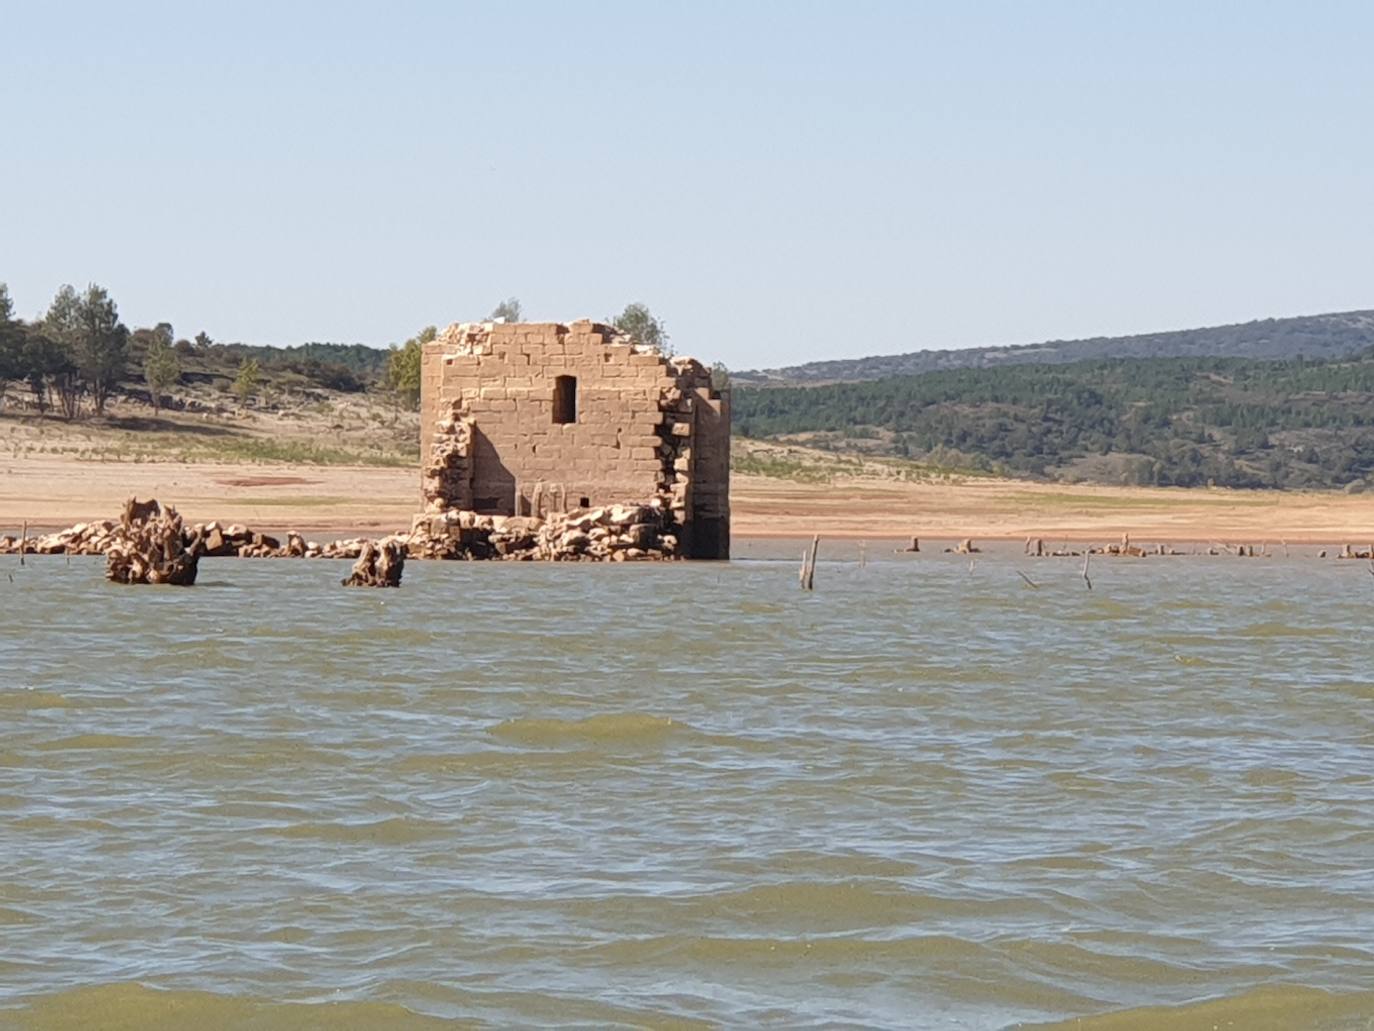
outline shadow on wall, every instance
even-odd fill
[[[473,427],[473,507],[477,513],[496,515],[515,515],[516,478],[502,460],[496,448],[480,427]]]

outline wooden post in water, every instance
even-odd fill
[[[23,520],[21,534],[19,549],[19,563],[22,567],[25,563],[25,555],[27,539],[27,519]]]
[[[859,546],[859,564],[861,569],[866,568],[866,541],[860,541]]]
[[[820,536],[815,535],[809,549],[804,551],[800,575],[800,583],[803,590],[813,590],[816,557]]]

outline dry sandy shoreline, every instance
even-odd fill
[[[737,474],[732,481],[733,534],[739,539],[822,536],[875,542],[905,538],[1019,540],[1032,535],[1050,542],[1116,540],[1125,532],[1140,540],[1176,542],[1311,543],[1368,545],[1374,538],[1374,495],[1099,487],[974,479],[918,483],[856,477],[815,484]],[[419,502],[418,469],[252,463],[173,463],[84,460],[66,456],[23,455],[0,458],[0,534],[16,532],[26,519],[33,530],[48,530],[115,515],[129,494],[171,502],[191,521],[238,522],[269,533],[294,529],[306,534],[349,536],[385,533],[408,527]]]

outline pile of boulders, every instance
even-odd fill
[[[104,520],[90,523],[81,523],[57,532],[30,537],[24,543],[24,553],[42,555],[62,554],[83,555],[104,555],[116,540],[120,525],[117,521]],[[0,554],[16,554],[20,552],[21,539],[13,536],[0,537]]]
[[[550,514],[544,518],[490,516],[459,510],[417,516],[405,540],[411,557],[447,559],[497,559],[527,561],[624,561],[661,560],[677,557],[678,542],[667,507],[659,499],[647,505],[610,505]]]
[[[213,522],[193,525],[190,532],[198,539],[201,553],[209,557],[273,558],[357,558],[364,543],[364,538],[339,540],[322,543],[307,540],[300,534],[293,531],[287,533],[285,541],[277,537],[257,532],[238,524],[223,525]]]

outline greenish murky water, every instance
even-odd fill
[[[991,1028],[1092,1016],[1081,1027],[1372,1027],[1374,1014],[1374,580],[1361,563],[1207,558],[1094,563],[1089,593],[1074,562],[922,555],[854,565],[821,562],[812,596],[798,591],[791,543],[787,561],[628,567],[411,563],[400,592],[341,590],[346,563],[207,560],[194,590],[121,588],[104,584],[99,560],[0,559],[0,1028],[331,1028],[665,1024]]]

